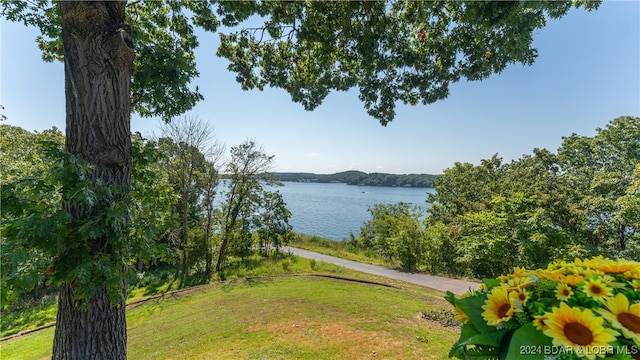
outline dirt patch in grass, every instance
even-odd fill
[[[260,331],[265,330],[271,332],[276,339],[289,343],[293,343],[305,348],[332,348],[351,359],[374,358],[381,355],[385,357],[402,353],[402,348],[407,346],[407,341],[392,338],[378,332],[363,330],[355,328],[351,325],[344,323],[327,323],[315,321],[288,321],[284,322],[251,326],[248,331]]]

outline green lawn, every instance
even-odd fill
[[[460,329],[444,327],[439,324],[422,319],[418,314],[423,310],[449,308],[441,293],[405,284],[397,288],[310,276],[293,276],[234,280],[213,284],[185,293],[150,302],[128,310],[129,359],[403,359],[442,359],[447,357],[449,347],[457,338]],[[49,329],[1,343],[1,359],[42,359],[50,357],[53,329]]]
[[[255,254],[245,259],[231,258],[224,276],[229,280],[252,277],[258,277],[288,274],[305,274],[311,272],[317,272],[344,275],[360,278],[371,278],[366,274],[360,273],[328,263],[312,261],[294,256],[279,257],[275,256],[265,258]],[[20,308],[19,310],[3,312],[0,324],[0,337],[6,337],[47,324],[55,322],[57,307],[57,297],[53,295],[48,295],[33,306]],[[174,279],[174,269],[158,269],[152,272],[141,274],[143,279],[129,283],[127,303],[130,303],[168,292],[178,290],[179,282]],[[220,280],[216,274],[214,281]],[[193,283],[189,285],[197,285],[200,283]]]

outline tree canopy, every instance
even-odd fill
[[[426,214],[413,214],[402,204],[376,206],[370,209],[371,218],[361,229],[360,236],[352,241],[354,245],[368,251],[375,250],[380,256],[400,264],[436,273],[479,278],[493,277],[510,272],[514,267],[545,268],[550,262],[601,255],[612,258],[640,259],[640,152],[640,117],[625,116],[614,119],[592,137],[573,134],[566,137],[557,152],[533,148],[533,153],[507,163],[497,155],[478,164],[456,163],[435,181],[435,192],[427,194],[431,205]]]
[[[126,4],[126,17],[136,54],[131,91],[132,110],[144,117],[159,116],[167,120],[187,111],[204,98],[195,84],[198,74],[194,50],[200,45],[198,37],[202,32],[220,32],[221,44],[216,54],[229,60],[228,70],[237,74],[236,79],[243,89],[282,88],[290,94],[292,101],[300,103],[308,110],[316,108],[332,90],[343,91],[356,88],[368,114],[385,124],[394,119],[396,104],[430,104],[449,96],[449,85],[462,80],[480,80],[501,72],[511,63],[532,64],[538,54],[532,42],[535,30],[544,27],[548,19],[560,18],[573,7],[583,7],[588,10],[597,9],[599,1],[576,0],[572,1],[509,1],[505,2],[459,1],[404,2],[400,1],[338,1],[328,2],[306,1],[173,1],[164,3],[133,1]],[[59,3],[45,0],[2,1],[2,17],[39,27],[43,34],[37,39],[45,61],[64,60]]]

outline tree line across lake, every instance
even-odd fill
[[[401,187],[433,188],[435,181],[439,175],[425,174],[399,174],[377,173],[367,173],[353,170],[331,174],[319,174],[299,172],[277,172],[273,173],[280,181],[289,182],[304,182],[327,183],[345,183],[349,185],[370,186]]]

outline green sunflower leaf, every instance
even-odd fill
[[[507,357],[509,359],[543,360],[547,356],[552,355],[552,350],[553,350],[551,338],[547,337],[532,324],[526,324],[515,331],[511,339],[508,350]]]

